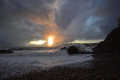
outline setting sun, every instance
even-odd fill
[[[54,37],[50,36],[49,38],[48,36],[48,44],[50,47],[53,43]]]

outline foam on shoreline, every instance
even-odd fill
[[[4,77],[8,75],[21,74],[29,72],[32,70],[39,68],[41,68],[41,70],[49,68],[56,66],[61,66],[63,65],[76,63],[85,61],[93,59],[92,55],[91,57],[92,54],[83,54],[69,55],[66,51],[62,51],[56,50],[49,52],[50,51],[46,52],[38,51],[39,50],[35,51],[37,50],[29,51],[29,50],[27,51],[16,51],[15,53],[11,54],[0,54],[0,75],[1,73],[3,78]]]

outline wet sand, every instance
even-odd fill
[[[90,60],[83,62],[72,64],[61,66],[57,66],[50,69],[40,71],[39,69],[32,71],[29,73],[23,75],[17,76],[11,76],[6,79],[3,80],[120,80],[120,54],[97,54],[93,55],[94,59],[92,60]]]

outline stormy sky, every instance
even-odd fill
[[[94,42],[102,40],[114,29],[119,26],[118,25],[117,21],[119,16],[120,18],[120,0],[0,0],[0,47],[8,47],[13,46],[11,47],[18,46],[36,46],[28,43],[31,41],[43,40],[47,40],[47,36],[52,35],[56,36],[55,37],[55,46],[63,44],[70,42],[78,41],[78,42],[82,41],[83,42],[87,41],[90,42],[90,41]],[[39,46],[46,46],[47,42],[45,44],[41,45],[36,45]]]

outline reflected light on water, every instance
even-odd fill
[[[57,51],[59,50],[54,49],[50,49],[48,50],[40,50],[36,52],[40,52],[49,53],[52,53]]]

